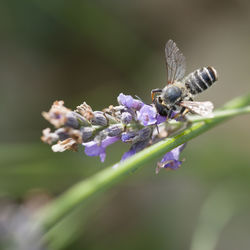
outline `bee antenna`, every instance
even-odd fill
[[[139,96],[135,95],[135,97],[144,103],[144,102]]]

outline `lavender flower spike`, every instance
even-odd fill
[[[129,151],[122,155],[121,162],[140,151],[166,137],[172,132],[171,128],[168,132],[168,126],[156,126],[166,121],[168,117],[159,115],[153,103],[149,105],[142,102],[141,100],[135,99],[131,96],[120,93],[117,99],[120,106],[115,106],[111,105],[101,111],[94,111],[89,105],[84,102],[73,111],[65,107],[63,101],[55,101],[49,111],[41,114],[57,129],[53,132],[48,128],[43,131],[42,141],[52,145],[53,152],[62,152],[66,150],[70,150],[77,151],[79,145],[85,146],[85,154],[89,156],[99,156],[103,163],[106,157],[106,147],[120,140],[125,143],[131,143]],[[157,172],[162,168],[171,169],[177,169],[182,164],[179,160],[179,154],[183,147],[178,147],[165,155],[158,165]]]
[[[170,170],[174,170],[179,169],[182,163],[179,159],[180,154],[184,148],[186,144],[183,144],[175,148],[169,152],[165,154],[161,161],[162,162],[158,162],[156,170],[156,174],[158,174],[160,170],[160,169],[165,168]]]
[[[113,137],[107,137],[100,142],[98,141],[92,141],[84,143],[81,144],[85,146],[85,154],[89,156],[99,156],[103,163],[106,157],[106,153],[105,151],[106,147],[114,143],[120,139],[120,136],[115,136]]]

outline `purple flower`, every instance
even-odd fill
[[[107,137],[100,142],[94,141],[87,142],[81,144],[85,146],[85,154],[89,156],[99,156],[102,162],[104,162],[106,156],[106,152],[105,151],[106,147],[114,143],[120,139],[120,136],[117,136],[113,137]]]
[[[119,104],[124,106],[130,109],[131,108],[135,109],[136,110],[140,110],[143,105],[143,102],[139,100],[135,99],[131,96],[129,95],[125,95],[122,93],[120,93],[117,99],[117,100]]]
[[[137,110],[138,120],[145,126],[156,124],[159,124],[165,122],[167,118],[166,116],[163,116],[157,113],[157,111],[154,106],[148,105],[145,104],[138,112]]]
[[[152,106],[148,105],[144,105],[140,110],[141,111],[137,111],[138,116],[138,120],[145,126],[152,125],[157,123],[157,113],[156,109]]]
[[[162,167],[167,169],[174,170],[178,169],[181,165],[182,161],[179,160],[179,157],[181,152],[184,148],[186,144],[183,144],[175,148],[169,152],[165,154],[160,163],[159,161],[156,170],[157,175]]]

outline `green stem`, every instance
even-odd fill
[[[246,106],[246,107],[232,109],[226,110],[218,110],[213,113],[214,116],[212,118],[208,118],[199,116],[192,116],[188,117],[188,121],[193,122],[197,122],[202,121],[209,120],[217,118],[225,118],[237,115],[249,113],[250,111],[250,106]]]
[[[163,154],[188,141],[194,138],[224,121],[236,115],[248,112],[250,112],[250,107],[243,107],[250,104],[250,95],[239,98],[237,98],[225,105],[226,112],[216,113],[215,117],[204,121],[195,122],[189,127],[177,135],[171,138],[167,138],[147,148],[128,159],[120,163],[118,167],[114,169],[112,166],[101,171],[93,176],[74,185],[55,200],[36,213],[36,217],[45,229],[49,229],[59,220],[77,206],[82,203],[95,194],[103,191],[117,183],[122,179],[134,173],[138,169],[150,161],[160,158]]]

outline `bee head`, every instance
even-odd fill
[[[162,92],[161,97],[164,104],[175,104],[182,95],[182,92],[180,88],[176,86],[170,85],[172,86],[169,86],[163,89]]]

